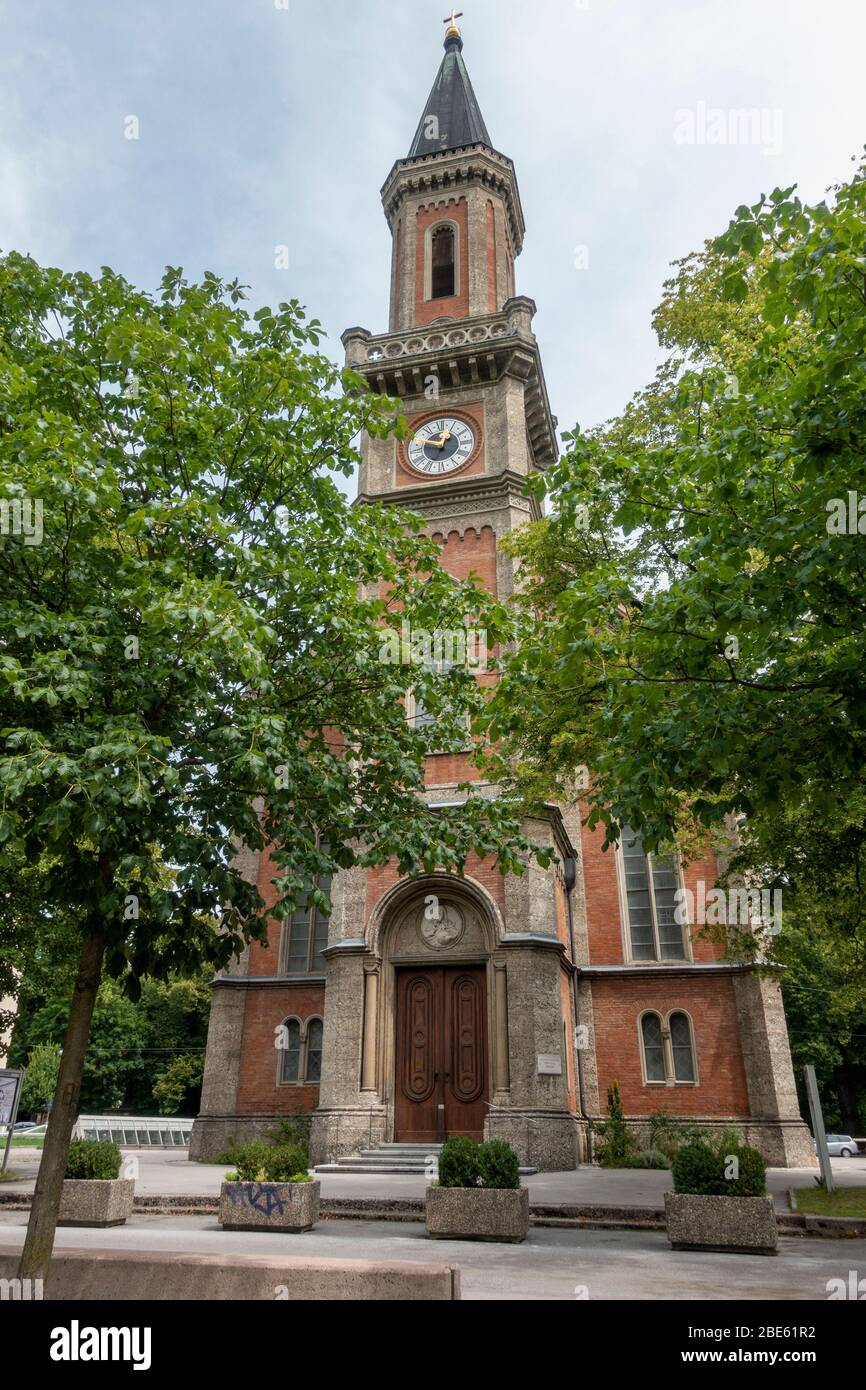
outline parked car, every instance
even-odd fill
[[[853,1157],[859,1152],[856,1140],[847,1135],[827,1134],[826,1137],[828,1152],[831,1157]]]

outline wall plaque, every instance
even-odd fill
[[[562,1075],[562,1059],[560,1054],[537,1054],[537,1071],[539,1075]]]

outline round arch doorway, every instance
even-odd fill
[[[494,980],[498,958],[496,913],[478,884],[437,875],[393,897],[382,913],[376,943],[382,966],[380,1033],[383,1046],[382,1064],[389,1129],[396,1143],[433,1144],[458,1134],[481,1140],[495,1087],[496,1053],[507,1041],[497,1039],[493,1014]]]

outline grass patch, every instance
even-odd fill
[[[12,1139],[11,1148],[21,1148],[25,1147],[42,1149],[45,1140],[41,1137],[30,1140],[25,1137],[17,1137]]]
[[[813,1215],[866,1218],[866,1186],[839,1187],[831,1194],[816,1187],[795,1189],[797,1212]]]

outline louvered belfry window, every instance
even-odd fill
[[[454,229],[445,225],[436,229],[432,236],[432,279],[431,296],[434,299],[454,296],[456,287],[455,246]]]

